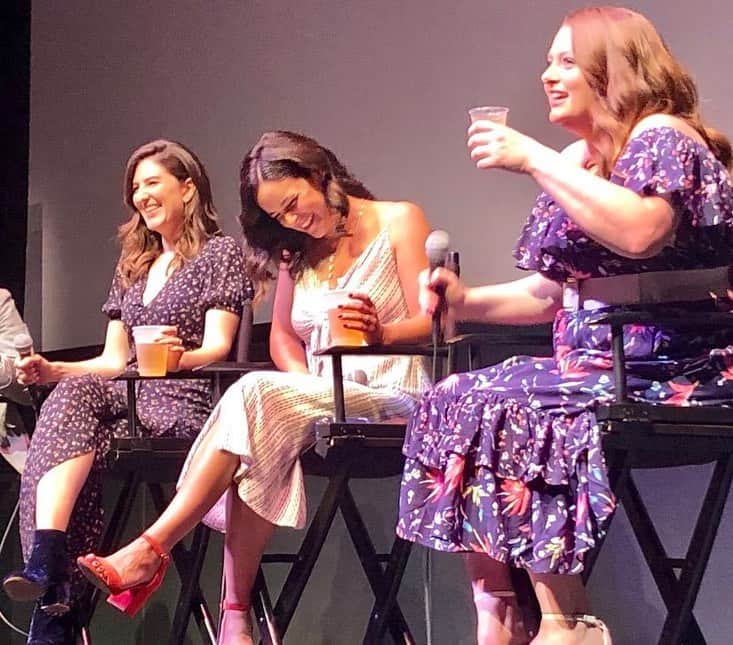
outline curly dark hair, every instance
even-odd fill
[[[257,191],[262,181],[290,178],[303,178],[323,194],[327,205],[345,217],[349,208],[348,196],[374,200],[372,193],[350,173],[332,152],[307,136],[289,131],[271,131],[264,133],[243,160],[240,175],[241,212],[239,217],[246,242],[246,257],[250,275],[256,283],[258,295],[263,292],[267,283],[274,278],[274,263],[283,260],[287,262],[291,276],[297,279],[307,266],[312,266],[311,250],[323,242],[284,226],[267,214],[257,203]]]

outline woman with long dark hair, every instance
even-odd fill
[[[80,565],[92,582],[116,596],[146,597],[145,584],[156,576],[164,554],[208,512],[206,522],[226,531],[225,548],[226,595],[219,643],[251,645],[250,594],[261,555],[276,526],[303,527],[306,514],[303,478],[298,456],[315,442],[314,421],[334,414],[330,360],[317,357],[314,352],[330,343],[331,325],[320,300],[335,287],[351,292],[339,315],[345,326],[364,335],[367,343],[405,343],[428,338],[431,319],[419,311],[417,276],[427,265],[424,247],[429,228],[421,209],[408,202],[377,201],[328,149],[298,133],[278,131],[265,133],[244,159],[241,171],[242,226],[249,245],[247,259],[261,292],[268,280],[277,279],[269,350],[280,371],[251,372],[230,387],[208,420],[189,457],[177,495],[162,516],[139,538],[107,559],[91,555],[80,560]],[[346,402],[350,415],[380,420],[409,415],[429,381],[423,359],[382,356],[349,358],[344,361]]]

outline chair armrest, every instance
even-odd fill
[[[449,357],[448,347],[443,345],[435,347],[431,344],[416,344],[373,345],[361,346],[333,346],[316,350],[313,355],[331,357],[333,368],[332,372],[334,389],[334,398],[336,422],[343,423],[346,419],[342,361],[343,356],[369,356],[392,355],[436,357]]]
[[[190,379],[209,380],[214,383],[215,401],[221,389],[221,379],[226,376],[239,376],[255,370],[276,369],[272,362],[243,362],[221,361],[207,364],[192,370],[184,370],[168,373],[164,376],[142,376],[135,370],[128,370],[119,375],[114,379],[126,383],[128,403],[128,426],[131,437],[137,436],[136,396],[135,385],[136,381],[155,380],[175,380]]]
[[[698,313],[682,312],[678,315],[667,314],[660,316],[653,311],[645,309],[637,310],[622,310],[599,314],[598,318],[589,324],[595,325],[602,324],[616,325],[639,324],[650,324],[681,329],[693,328],[716,329],[728,327],[733,327],[733,312],[702,312]]]
[[[592,325],[610,324],[614,380],[616,388],[615,402],[620,403],[628,402],[627,389],[626,363],[623,342],[623,325],[635,324],[656,325],[675,328],[680,330],[689,329],[719,329],[733,326],[733,312],[681,312],[677,315],[666,313],[661,316],[653,310],[642,307],[634,310],[619,310],[600,314],[596,319],[587,324]]]
[[[333,346],[314,351],[314,355],[323,356],[343,356],[350,355],[361,356],[398,355],[433,356],[433,346],[430,344],[396,344],[394,345],[377,345],[355,346]],[[440,356],[447,356],[447,347],[439,345],[438,350]]]
[[[164,376],[143,376],[139,374],[137,370],[127,370],[115,378],[115,380],[126,381],[149,380],[169,380],[192,379],[211,379],[220,374],[242,374],[251,371],[271,369],[277,369],[272,362],[249,362],[219,361],[206,364],[198,368],[190,370],[182,370],[174,372],[169,372]]]

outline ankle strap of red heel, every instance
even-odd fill
[[[166,563],[170,560],[170,554],[162,548],[160,544],[151,536],[145,533],[144,532],[141,536],[149,545],[151,548],[162,561]]]
[[[249,612],[250,608],[242,603],[231,602],[224,600],[221,605],[222,610],[227,611],[234,611]]]

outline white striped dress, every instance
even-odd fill
[[[327,345],[329,337],[328,319],[318,304],[318,294],[329,288],[310,270],[306,270],[295,286],[292,319],[293,327],[306,348],[309,374],[268,371],[253,372],[244,376],[228,389],[204,426],[188,457],[182,473],[183,479],[202,438],[210,432],[216,432],[215,445],[220,449],[240,455],[241,464],[235,475],[239,497],[255,512],[273,524],[301,528],[306,519],[306,501],[299,455],[315,443],[314,422],[334,414],[330,359],[313,356],[315,350]],[[381,356],[377,357],[350,357],[343,359],[347,416],[379,420],[409,416],[416,405],[416,400],[430,383],[425,360],[418,358]],[[383,229],[367,247],[344,276],[338,279],[337,287],[369,294],[383,324],[406,319],[408,312],[387,230]],[[212,527],[224,531],[225,505],[223,497],[207,515],[204,521]]]

